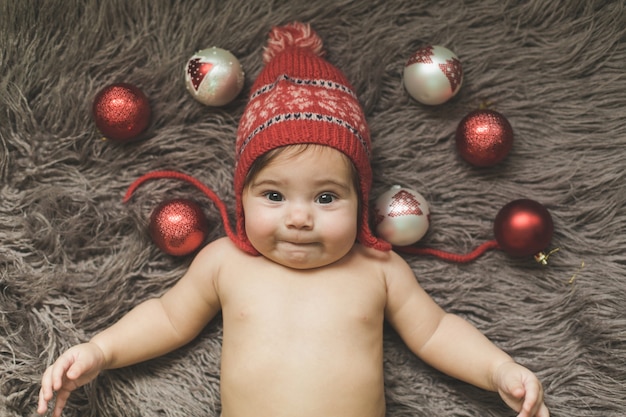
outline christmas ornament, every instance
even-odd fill
[[[421,48],[411,56],[404,68],[403,79],[406,90],[415,100],[428,105],[437,105],[446,102],[457,94],[463,82],[463,72],[461,62],[453,52],[443,46],[431,45]]]
[[[143,184],[148,181],[158,179],[174,179],[186,182],[194,186],[213,202],[218,209],[224,222],[224,227],[226,233],[233,242],[237,239],[237,235],[230,225],[229,218],[229,213],[226,206],[219,196],[203,183],[192,176],[175,171],[166,171],[153,171],[143,175],[134,181],[128,188],[123,198],[123,202],[126,203],[131,199],[137,189]]]
[[[185,78],[186,88],[195,99],[208,106],[221,106],[230,102],[241,92],[244,82],[244,73],[239,62],[235,56],[228,51],[217,47],[197,51],[188,61],[185,67]]]
[[[420,240],[426,233],[429,227],[430,221],[430,210],[428,204],[423,196],[414,190],[396,185],[386,192],[379,196],[376,201],[374,210],[375,216],[374,222],[377,233],[384,239],[393,245],[398,246],[403,246],[410,245]]]
[[[205,240],[208,233],[208,227],[206,218],[200,207],[195,202],[185,199],[174,199],[165,201],[156,207],[151,216],[149,228],[150,235],[155,244],[164,252],[176,256],[183,256],[196,251]]]
[[[541,252],[547,248],[552,238],[554,227],[552,217],[546,208],[538,202],[528,199],[518,199],[507,204],[497,213],[494,223],[494,231],[495,237],[501,249],[513,256],[520,257],[535,255],[538,261],[548,257]]]
[[[465,160],[474,165],[480,167],[485,167],[492,166],[500,162],[508,155],[513,143],[513,131],[511,126],[507,119],[501,114],[495,111],[486,109],[472,111],[462,119],[457,128],[456,133],[456,146],[459,153]]]
[[[494,221],[494,229],[495,239],[484,242],[469,253],[463,254],[457,254],[437,249],[427,247],[405,246],[394,247],[397,251],[409,254],[434,256],[444,260],[460,263],[471,262],[489,250],[499,249],[514,257],[521,257],[533,255],[536,261],[544,265],[548,264],[548,258],[559,250],[559,247],[548,252],[544,252],[552,238],[554,228],[551,215],[544,206],[534,200],[520,199],[511,202],[504,206],[498,213]]]
[[[93,102],[92,111],[96,126],[106,138],[117,141],[128,141],[137,138],[149,125],[151,114],[151,110],[148,98],[139,88],[133,85],[125,83],[118,83],[107,86],[98,92]]]

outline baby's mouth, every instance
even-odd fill
[[[315,241],[300,239],[295,238],[297,239],[286,239],[282,240],[283,243],[297,247],[306,247],[315,245],[316,243]]]

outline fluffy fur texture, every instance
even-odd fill
[[[509,201],[524,197],[541,201],[556,221],[553,246],[562,248],[546,267],[493,250],[465,266],[426,257],[406,256],[421,283],[444,308],[464,316],[518,361],[536,371],[545,386],[546,400],[554,416],[622,416],[626,414],[626,150],[626,12],[623,0],[430,1],[376,0],[361,2],[340,0],[196,1],[1,0],[0,9],[0,416],[33,416],[41,373],[61,352],[111,324],[140,301],[160,294],[177,280],[191,261],[161,254],[146,234],[150,211],[165,198],[190,197],[200,200],[212,225],[209,240],[225,234],[218,211],[195,188],[170,180],[148,182],[126,206],[121,201],[127,186],[140,175],[155,169],[176,169],[204,180],[233,208],[232,180],[236,129],[250,84],[261,69],[263,49],[270,26],[296,20],[308,21],[326,43],[327,59],[343,70],[354,85],[369,119],[374,149],[374,197],[396,183],[418,189],[432,207],[432,225],[422,244],[463,253],[492,238],[492,224],[497,211]],[[105,372],[92,384],[73,393],[65,416],[218,416],[221,321],[218,317],[193,343],[167,356],[128,368]],[[511,416],[496,394],[484,392],[435,372],[412,355],[390,328],[384,331],[388,416]],[[98,90],[111,82],[129,82],[141,88],[151,100],[154,118],[144,140],[125,145],[102,140],[91,119],[90,106]],[[429,108],[412,100],[402,87],[402,69],[412,52],[426,44],[443,44],[457,53],[465,68],[465,82],[458,96],[444,105]],[[183,85],[183,65],[196,50],[216,45],[238,56],[247,74],[245,92],[224,108],[208,108],[194,101]],[[507,161],[493,168],[476,169],[457,157],[453,133],[462,117],[485,102],[508,118],[517,137]]]

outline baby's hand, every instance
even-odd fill
[[[518,412],[518,417],[549,417],[549,412],[544,402],[542,385],[534,374],[526,368],[514,362],[507,362],[499,366],[494,377],[494,382],[501,397],[510,407]]]
[[[56,399],[52,417],[59,417],[64,407],[71,392],[77,388],[89,382],[95,378],[103,368],[105,364],[105,358],[103,353],[99,347],[92,343],[84,343],[71,348],[58,358],[54,364],[47,368],[43,375],[39,397],[37,412],[44,415],[48,409],[48,404],[52,399],[56,391]]]

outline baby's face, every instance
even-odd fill
[[[260,170],[244,190],[242,197],[247,237],[260,254],[275,262],[292,268],[301,269],[315,268],[331,264],[346,255],[354,245],[357,233],[358,194],[353,181],[351,164],[347,157],[332,147],[309,147],[301,153],[294,154],[288,151],[281,154]]]

